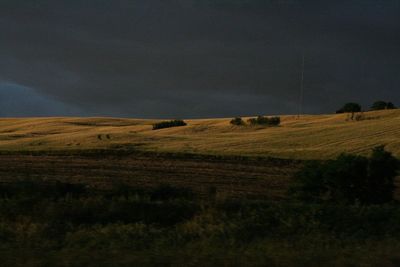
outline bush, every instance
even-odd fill
[[[346,103],[342,108],[336,111],[336,113],[350,113],[361,112],[362,108],[360,104],[356,103]]]
[[[174,127],[185,126],[188,124],[182,120],[172,120],[170,121],[164,121],[157,123],[153,124],[153,130],[157,130],[160,129]]]
[[[273,126],[277,126],[280,125],[281,121],[280,117],[273,117],[269,118],[269,125]]]
[[[230,121],[230,124],[234,125],[239,126],[245,125],[245,123],[241,117],[237,117],[233,119]]]
[[[315,162],[307,165],[295,176],[297,184],[291,188],[291,192],[301,199],[307,201],[329,201],[350,204],[360,203],[363,204],[379,204],[391,201],[393,199],[394,183],[394,179],[399,166],[397,159],[393,157],[391,153],[384,150],[383,145],[374,149],[370,158],[360,156],[345,154],[340,155],[337,159],[324,162]]]
[[[370,110],[374,111],[375,110],[381,110],[390,109],[394,109],[396,108],[393,103],[389,102],[381,101],[377,101],[375,102],[374,102],[370,109]]]
[[[71,195],[69,190],[58,190],[59,198],[47,197],[44,193],[32,194],[31,185],[44,192],[55,190],[45,181],[35,180],[28,183],[16,180],[2,185],[5,192],[14,192],[16,187],[25,194],[0,195],[0,242],[2,266],[94,266],[295,266],[397,266],[397,259],[400,240],[400,207],[398,203],[383,205],[361,206],[332,205],[332,203],[311,204],[272,199],[228,198],[224,199],[204,198],[189,200],[184,188],[176,188],[166,184],[152,189],[147,185],[140,191],[130,187],[130,196],[118,188],[123,184],[117,184],[116,191],[110,192],[92,187],[85,187],[86,192]],[[373,157],[381,168],[376,169],[373,163],[369,163],[370,168],[380,174],[385,170],[392,169],[390,164],[381,166],[381,162],[391,163],[390,155],[381,148],[375,150]],[[210,188],[210,195],[215,196],[216,188]],[[62,188],[69,188],[69,184],[58,184]]]
[[[376,203],[383,203],[391,200],[393,196],[393,192],[395,188],[394,183],[394,178],[396,177],[397,171],[399,168],[399,162],[391,153],[384,150],[384,146],[381,146],[373,149],[372,156],[369,161],[368,176],[368,188],[369,186],[368,198],[371,202]]]
[[[262,116],[258,116],[257,118],[252,118],[248,120],[249,124],[254,125],[274,126],[276,126],[280,125],[281,119],[280,121],[280,117],[270,117],[270,118]]]

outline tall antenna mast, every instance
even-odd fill
[[[301,77],[300,92],[299,101],[299,105],[298,117],[299,119],[303,112],[303,107],[304,89],[304,78],[305,60],[305,55],[303,51],[302,60]]]

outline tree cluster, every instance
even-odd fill
[[[258,125],[265,126],[279,126],[281,122],[281,121],[280,117],[270,117],[258,116],[255,118],[251,118],[247,120],[247,123],[250,125],[254,126]],[[242,118],[238,117],[233,119],[232,119],[230,123],[233,125],[239,126],[243,126],[247,124],[246,123]]]
[[[347,103],[341,108],[336,111],[336,113],[355,113],[360,112],[362,111],[362,107],[360,104],[352,102],[348,102],[350,103]],[[373,103],[369,110],[373,111],[380,110],[392,109],[396,109],[396,106],[391,102],[379,101],[377,101]]]
[[[188,124],[182,120],[172,120],[170,121],[164,121],[153,124],[153,130],[163,129],[166,128],[174,127],[185,126]]]
[[[338,158],[324,162],[315,162],[307,164],[296,176],[296,185],[291,188],[291,192],[301,199],[307,201],[326,201],[338,203],[354,204],[358,203],[363,204],[380,204],[393,201],[394,182],[399,166],[398,160],[389,152],[385,150],[382,145],[373,149],[371,157],[369,158],[362,156],[346,154],[341,154]]]
[[[390,109],[394,109],[396,108],[394,104],[391,102],[380,101],[376,101],[371,107],[370,110],[381,110]]]

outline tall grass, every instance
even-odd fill
[[[286,266],[375,266],[389,266],[398,262],[400,245],[400,206],[395,203],[385,205],[360,207],[356,205],[306,204],[288,201],[278,203],[266,200],[233,200],[214,197],[205,198],[198,196],[189,190],[163,185],[153,189],[143,188],[132,188],[117,184],[112,190],[100,191],[87,187],[56,183],[26,181],[3,185],[0,190],[0,252],[3,266]]]

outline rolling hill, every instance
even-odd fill
[[[367,154],[373,146],[384,145],[398,157],[400,157],[400,110],[384,110],[364,113],[364,120],[358,121],[347,120],[348,114],[320,115],[305,115],[300,118],[292,115],[282,116],[281,126],[277,127],[233,126],[229,123],[230,119],[207,119],[187,120],[188,126],[164,129],[153,131],[152,124],[160,120],[129,119],[113,118],[6,118],[0,119],[0,151],[22,151],[73,150],[98,149],[135,149],[143,151],[182,153],[194,153],[216,155],[270,156],[284,158],[307,159],[319,159],[330,158],[342,152],[348,152],[362,154]]]

